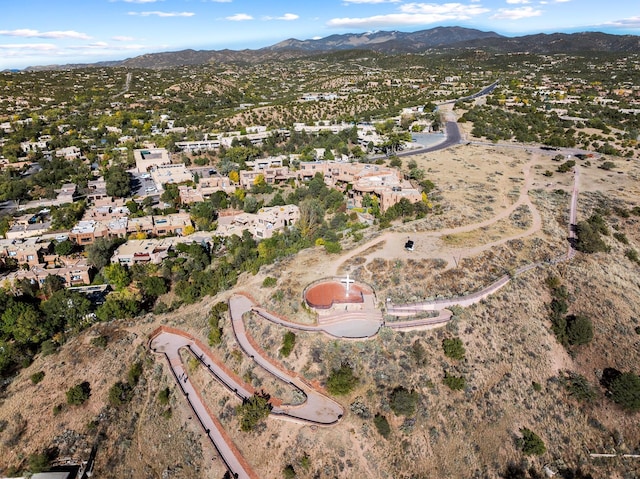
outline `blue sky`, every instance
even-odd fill
[[[261,48],[291,37],[301,39],[318,38],[338,33],[354,33],[379,30],[415,31],[440,26],[458,25],[513,36],[534,33],[570,32],[595,30],[618,34],[640,34],[640,2],[633,0],[455,0],[426,2],[397,0],[59,0],[4,0],[0,16],[0,69],[52,64],[85,63],[106,60],[119,60],[147,53],[186,49]]]

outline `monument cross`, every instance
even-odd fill
[[[341,282],[346,284],[346,293],[348,296],[350,289],[350,284],[354,283],[355,281],[351,279],[350,278],[348,273],[346,277],[346,278],[341,280]]]

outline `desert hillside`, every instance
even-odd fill
[[[285,359],[279,353],[286,330],[255,315],[245,319],[250,334],[273,360],[323,386],[333,371],[347,364],[358,379],[353,391],[336,397],[347,413],[332,427],[317,427],[269,418],[252,432],[241,432],[235,408],[240,402],[185,354],[184,362],[203,397],[259,477],[342,478],[457,478],[542,477],[548,470],[567,477],[637,478],[640,458],[591,458],[589,453],[640,453],[639,413],[629,413],[606,396],[607,371],[640,372],[640,263],[628,252],[640,249],[640,168],[635,160],[612,158],[614,169],[597,168],[604,159],[580,160],[578,220],[585,220],[598,211],[610,234],[602,236],[610,252],[578,253],[571,261],[548,262],[567,251],[568,213],[574,174],[557,172],[556,151],[471,144],[415,158],[436,186],[437,213],[378,232],[371,227],[359,242],[345,242],[341,253],[331,255],[318,246],[241,277],[234,291],[250,293],[261,306],[296,321],[311,322],[314,316],[301,306],[303,288],[317,278],[347,274],[374,287],[381,308],[388,298],[397,303],[466,295],[529,263],[545,263],[516,277],[496,294],[468,308],[454,308],[452,320],[441,328],[402,332],[383,327],[377,336],[361,341],[335,339],[321,333],[297,332],[293,352]],[[149,335],[160,325],[175,326],[207,342],[209,310],[232,294],[232,290],[165,315],[150,315],[127,322],[98,323],[65,344],[58,353],[39,357],[3,387],[0,402],[0,470],[7,474],[24,466],[32,454],[52,449],[58,457],[83,461],[97,445],[95,478],[170,478],[223,477],[226,470],[181,395],[163,357],[148,350]],[[212,352],[243,379],[275,396],[294,402],[297,394],[260,369],[239,350],[227,316],[221,322],[223,341]],[[593,326],[593,339],[586,344],[562,346],[552,328],[553,288],[563,287],[569,315],[589,317]],[[119,405],[110,400],[111,386],[130,377],[132,366],[142,367],[128,403]],[[542,439],[547,451],[539,455],[524,455],[519,440],[525,427]],[[90,386],[90,397],[83,405],[67,405],[67,389],[86,381]],[[458,360],[444,354],[443,341],[460,338],[465,351]],[[442,381],[447,377],[464,378],[461,390],[454,390]],[[414,252],[401,247],[408,237],[416,241]],[[276,278],[276,286],[262,286],[266,277]],[[38,383],[31,377],[40,371],[45,374]],[[383,416],[389,429],[379,427]],[[408,392],[400,402],[398,391]]]

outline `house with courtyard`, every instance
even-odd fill
[[[409,181],[404,179],[402,173],[397,169],[380,165],[376,165],[337,161],[315,161],[313,162],[302,162],[298,171],[298,176],[301,181],[307,181],[311,179],[318,173],[322,175],[326,185],[344,191],[352,202],[354,207],[361,207],[363,198],[367,195],[375,195],[378,199],[380,207],[383,212],[404,198],[413,204],[423,200],[421,193],[417,188],[413,187]],[[346,185],[351,185],[349,189]]]

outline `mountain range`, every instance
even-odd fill
[[[630,35],[616,35],[594,32],[539,34],[515,37],[508,37],[495,33],[460,27],[438,27],[414,32],[382,31],[365,33],[333,35],[319,39],[301,40],[291,38],[264,48],[253,50],[188,50],[147,54],[120,61],[113,61],[90,64],[38,66],[26,68],[31,71],[94,66],[111,67],[116,66],[153,69],[174,67],[184,65],[198,65],[210,63],[258,63],[276,59],[280,60],[347,50],[367,50],[390,54],[419,53],[431,50],[454,49],[479,49],[496,53],[530,52],[539,54],[605,52],[631,53],[640,51],[640,36]]]

